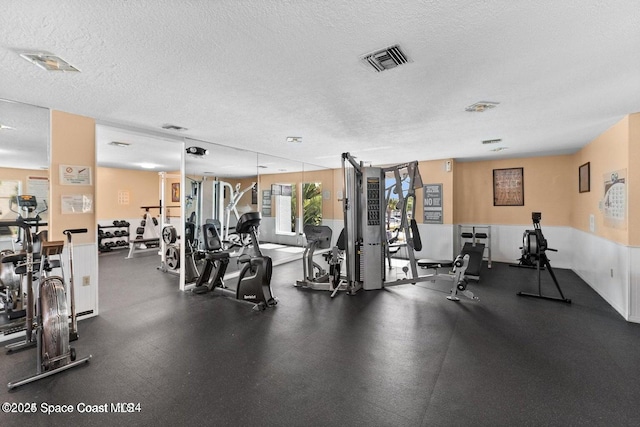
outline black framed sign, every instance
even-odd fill
[[[493,188],[494,206],[524,206],[524,195],[523,172],[523,167],[518,168],[498,169],[493,169]]]
[[[590,162],[587,162],[579,167],[579,193],[590,192]]]

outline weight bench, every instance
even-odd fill
[[[129,251],[128,255],[125,259],[129,259],[133,258],[134,253],[140,253],[152,251],[158,251],[160,243],[159,238],[151,238],[147,239],[129,239]]]
[[[432,269],[437,272],[437,268],[452,268],[454,264],[454,260],[444,260],[424,259],[420,259],[416,262],[419,267],[426,269]]]

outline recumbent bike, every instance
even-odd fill
[[[204,293],[214,290],[225,293],[237,300],[252,303],[255,310],[276,306],[277,300],[273,295],[270,284],[272,273],[272,261],[270,257],[264,256],[260,250],[257,234],[262,215],[258,212],[248,212],[241,216],[236,225],[236,232],[241,236],[250,235],[252,253],[244,253],[237,258],[238,263],[243,264],[235,291],[227,288],[223,280],[231,257],[228,251],[224,250],[223,243],[215,223],[209,223],[202,225],[205,265],[202,272],[199,276],[193,292],[198,293]]]

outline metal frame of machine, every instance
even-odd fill
[[[405,284],[439,280],[450,280],[454,285],[448,299],[458,302],[457,291],[471,299],[477,299],[472,292],[466,290],[467,282],[464,276],[468,263],[469,257],[458,256],[454,262],[454,271],[448,275],[436,273],[423,276],[419,275],[415,251],[420,251],[422,247],[420,236],[415,218],[416,190],[423,187],[417,161],[410,162],[383,168],[379,167],[364,166],[362,162],[358,163],[349,153],[342,153],[342,166],[344,177],[343,204],[346,245],[345,255],[347,292],[352,295],[360,289],[370,290]],[[388,243],[385,228],[385,218],[387,202],[385,195],[385,177],[392,174],[396,182],[390,192],[398,196],[398,205],[402,211],[400,229],[404,232],[408,258],[408,265],[402,268],[406,278],[386,282],[385,256],[388,252]],[[409,183],[406,196],[403,191],[403,178],[409,178]],[[406,210],[411,207],[410,216]]]

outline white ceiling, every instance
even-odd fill
[[[120,130],[98,132],[99,162],[111,164],[99,148],[114,138],[137,138],[153,147],[164,147],[168,140],[186,136],[200,140],[329,167],[340,167],[340,153],[347,151],[375,164],[446,158],[465,160],[567,153],[576,151],[627,114],[640,111],[640,19],[637,0],[506,1],[502,0],[454,1],[347,0],[317,1],[222,0],[212,1],[138,0],[72,1],[5,0],[0,18],[0,97],[96,118],[99,122],[152,131],[152,136],[117,134]],[[408,64],[378,74],[363,64],[360,56],[398,43],[411,60]],[[24,50],[53,52],[80,69],[81,73],[45,72],[21,58],[17,53]],[[482,113],[465,112],[465,107],[479,101],[500,102],[496,108]],[[499,138],[507,149],[496,154],[480,141]],[[147,162],[161,164],[162,150],[149,148]],[[183,132],[162,132],[161,125],[168,123],[189,128]],[[303,136],[303,144],[285,143],[286,136]],[[116,155],[123,163],[132,163],[130,156]]]

